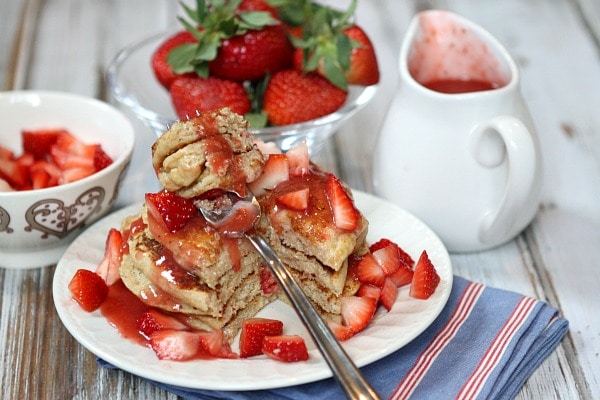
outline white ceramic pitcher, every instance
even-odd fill
[[[378,195],[399,205],[419,217],[437,233],[450,251],[460,252],[484,250],[501,244],[515,237],[531,222],[538,208],[541,182],[541,160],[537,140],[529,113],[521,95],[518,70],[512,58],[499,42],[481,27],[453,13],[439,10],[431,10],[417,14],[411,23],[402,44],[399,63],[399,84],[378,139],[373,166],[374,187]]]

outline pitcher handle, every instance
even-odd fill
[[[486,123],[478,127],[474,132],[473,150],[476,160],[482,165],[489,168],[497,167],[503,162],[505,154],[508,158],[508,171],[505,191],[498,207],[485,215],[479,229],[479,239],[484,243],[499,242],[498,238],[508,239],[513,234],[512,230],[518,221],[520,211],[526,204],[537,174],[536,150],[532,135],[523,122],[516,118],[509,116],[499,116],[493,118]]]

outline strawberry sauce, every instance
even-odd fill
[[[475,92],[495,89],[502,86],[489,81],[481,80],[440,79],[422,83],[424,84],[422,85],[434,91],[449,94],[453,94]]]
[[[134,342],[143,345],[147,345],[147,341],[139,332],[137,325],[137,321],[142,314],[150,309],[150,307],[141,302],[134,294],[129,291],[120,279],[109,287],[109,292],[107,297],[100,308],[102,315],[106,318],[108,322],[118,330],[121,336]]]

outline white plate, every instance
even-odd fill
[[[285,333],[300,334],[306,339],[310,357],[308,361],[299,363],[286,363],[274,361],[261,356],[250,359],[219,359],[182,362],[159,361],[151,349],[122,338],[114,327],[109,324],[99,311],[88,313],[82,310],[72,299],[67,287],[70,280],[77,269],[86,268],[94,270],[102,258],[107,232],[112,227],[119,227],[123,217],[139,211],[139,204],[116,212],[103,219],[81,234],[67,250],[57,266],[53,283],[54,302],[61,320],[72,335],[85,347],[99,357],[126,371],[148,379],[188,388],[219,390],[254,390],[290,386],[320,380],[331,376],[331,372],[310,337],[307,331],[291,308],[282,302],[275,302],[263,309],[259,315],[283,320]],[[449,256],[442,242],[424,223],[405,211],[376,197],[354,190],[356,203],[370,222],[368,239],[370,243],[384,237],[395,241],[416,260],[423,249],[426,249],[441,278],[440,284],[433,296],[426,300],[410,299],[407,287],[401,288],[395,305],[389,313],[381,307],[367,329],[343,343],[344,349],[359,367],[380,359],[409,343],[432,323],[445,305],[451,290],[453,275]],[[232,348],[237,351],[237,339]]]

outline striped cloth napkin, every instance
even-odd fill
[[[363,374],[383,399],[513,399],[526,380],[548,355],[554,350],[568,330],[568,321],[560,317],[557,310],[544,302],[512,292],[489,287],[455,276],[451,293],[447,304],[435,322],[424,332],[409,344],[383,359],[362,368]],[[184,389],[152,382],[186,399],[222,399],[251,400],[292,399],[296,400],[341,399],[344,395],[333,378],[292,387],[269,390],[234,392]],[[112,367],[100,359],[100,365]]]

